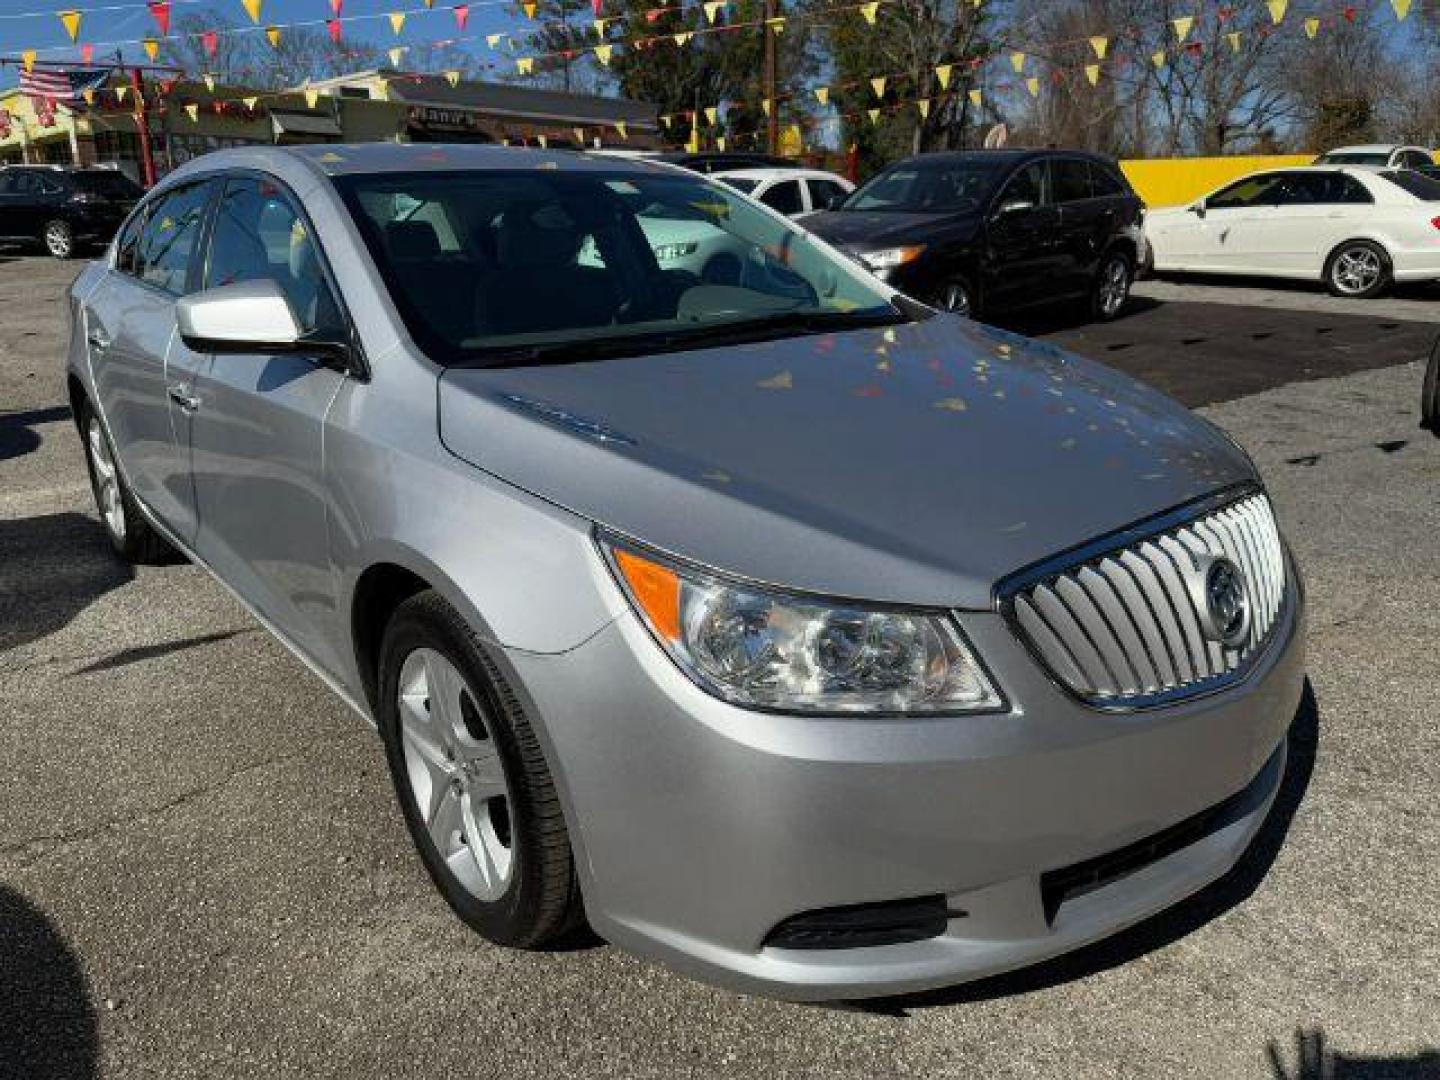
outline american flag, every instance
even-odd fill
[[[101,88],[110,75],[109,69],[68,69],[35,66],[32,70],[20,72],[20,90],[31,98],[54,102],[72,103],[81,100],[86,91]]]

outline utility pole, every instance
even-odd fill
[[[767,122],[767,149],[770,154],[777,154],[779,150],[779,125],[777,92],[778,78],[778,52],[774,21],[778,16],[778,0],[764,0],[764,45],[763,98],[769,102]]]
[[[144,182],[147,189],[154,186],[157,180],[148,118],[148,114],[144,85],[140,67],[130,68],[131,87],[136,99],[134,115],[138,136]]]

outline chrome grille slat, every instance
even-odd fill
[[[1013,628],[1057,680],[1088,703],[1110,707],[1137,707],[1159,700],[1175,700],[1236,679],[1268,644],[1285,603],[1288,586],[1282,545],[1273,511],[1265,495],[1253,493],[1184,521],[1172,516],[1151,535],[1131,531],[1111,549],[1091,544],[1074,562],[1029,578],[1002,597]],[[1251,619],[1249,633],[1237,648],[1210,641],[1201,628],[1208,616],[1195,605],[1206,601],[1191,592],[1198,557],[1226,558],[1240,570]]]

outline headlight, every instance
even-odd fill
[[[658,262],[671,261],[694,254],[698,249],[698,241],[667,243],[654,247],[653,252]]]
[[[923,244],[860,252],[860,256],[863,262],[873,270],[888,270],[908,263],[919,257],[925,249]]]
[[[628,598],[664,650],[702,688],[735,705],[807,713],[943,713],[989,711],[1001,708],[1002,700],[948,614],[854,607],[782,594],[658,560],[654,555],[602,539],[601,545]]]

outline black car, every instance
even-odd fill
[[[0,242],[40,244],[55,258],[69,258],[87,245],[108,243],[143,191],[123,174],[109,169],[44,166],[8,166],[0,169]]]
[[[839,208],[805,217],[803,226],[854,256],[896,289],[941,309],[972,315],[1079,297],[1087,298],[1097,319],[1115,318],[1125,303],[1142,251],[1143,205],[1113,161],[1086,152],[1041,150],[984,151],[926,154],[890,165],[853,193]]]

